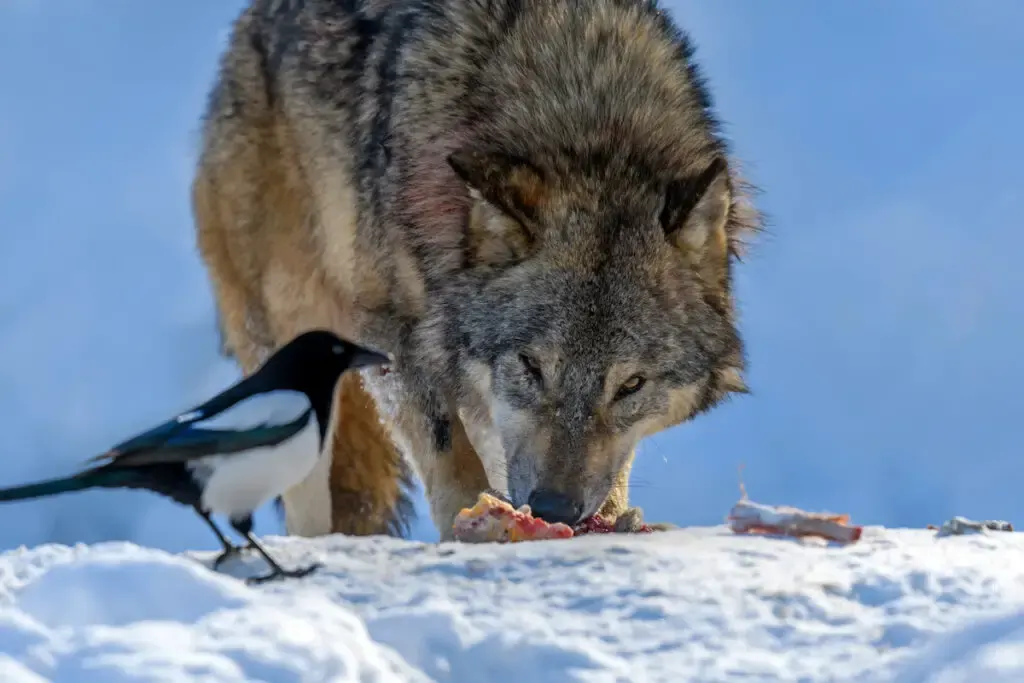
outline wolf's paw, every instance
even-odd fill
[[[648,531],[664,531],[676,528],[676,526],[668,523],[645,523],[642,507],[630,507],[618,516],[614,524],[614,531],[617,533],[638,533]]]

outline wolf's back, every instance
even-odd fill
[[[531,160],[582,183],[644,185],[704,169],[712,158],[728,153],[689,38],[653,0],[351,0],[347,2],[259,0],[268,6],[263,19],[266,63],[276,69],[269,90],[281,94],[285,109],[316,133],[310,139],[336,152],[358,184],[361,231],[381,224],[394,227],[392,238],[407,245],[425,278],[444,277],[459,266],[460,226],[467,209],[465,189],[445,162],[448,154],[459,147],[476,146]],[[755,221],[738,215],[731,232],[737,243]]]

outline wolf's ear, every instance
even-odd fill
[[[530,251],[536,240],[536,219],[538,211],[547,198],[548,192],[542,173],[526,161],[498,153],[489,153],[463,149],[449,154],[448,163],[476,198],[486,201],[475,201],[468,220],[468,258],[473,265],[505,266],[522,260]]]
[[[518,220],[528,224],[534,220],[539,209],[547,197],[547,187],[542,173],[529,162],[503,153],[478,151],[464,148],[451,153],[447,159],[450,166],[472,191],[476,191],[485,199]]]
[[[660,220],[667,236],[672,243],[696,261],[701,260],[708,251],[727,253],[727,241],[726,227],[731,204],[731,190],[727,165],[721,157],[716,157],[709,167],[694,179],[686,181],[672,181],[666,189],[664,203],[660,216]]]

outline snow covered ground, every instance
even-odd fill
[[[309,579],[250,587],[235,578],[264,571],[256,557],[225,566],[223,575],[207,570],[212,553],[181,556],[120,542],[74,547],[50,545],[0,555],[0,679],[7,683],[241,682],[448,681],[453,682],[554,681],[852,681],[907,683],[1001,683],[1024,679],[1024,541],[1018,533],[936,538],[931,531],[868,528],[861,543],[846,548],[771,538],[733,536],[725,527],[702,527],[649,536],[588,538],[498,546],[441,545],[382,538],[270,539],[270,545],[287,564],[323,561],[327,567]]]

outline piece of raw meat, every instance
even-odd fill
[[[453,529],[455,540],[472,543],[503,542],[568,538],[579,535],[623,532],[623,525],[614,523],[595,515],[573,527],[560,523],[551,524],[533,516],[528,504],[516,509],[509,503],[496,495],[485,492],[480,494],[473,508],[463,508],[456,518]],[[643,523],[641,518],[636,518],[628,531],[635,533],[648,533],[653,531],[652,527]]]
[[[623,526],[619,521],[626,521],[621,519],[614,523],[601,517],[597,514],[580,522],[574,529],[574,535],[613,533],[621,533],[624,531]],[[641,522],[633,528],[624,529],[632,533],[650,533],[654,531],[653,527]]]
[[[559,538],[569,538],[574,535],[573,528],[561,523],[550,524],[541,519],[533,517],[528,504],[516,509],[504,500],[485,492],[480,494],[476,503],[472,508],[465,508],[460,511],[455,520],[453,530],[456,541],[472,543],[501,542],[513,542]]]
[[[863,527],[849,525],[849,514],[815,513],[787,506],[773,506],[756,503],[744,498],[734,505],[727,518],[731,529],[736,533],[754,533],[795,537],[817,537],[842,543],[850,543],[861,539]]]

